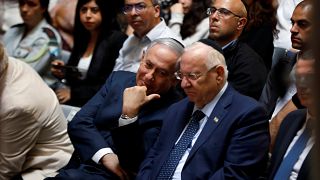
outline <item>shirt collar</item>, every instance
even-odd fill
[[[141,38],[142,39],[146,38],[150,40],[151,41],[152,41],[159,38],[159,35],[164,31],[167,26],[163,18],[161,18],[161,21],[149,31],[146,35]],[[137,38],[139,37],[135,35],[135,34],[134,32],[135,37],[137,37]]]
[[[223,49],[223,50],[229,46],[233,45],[237,40],[236,38],[235,40],[233,40],[221,48]]]
[[[194,107],[193,112],[195,112],[196,110],[200,110],[206,115],[207,119],[211,114],[217,103],[221,97],[224,93],[228,85],[228,82],[225,83],[225,84],[218,94],[207,104],[201,109],[200,109],[195,106]]]

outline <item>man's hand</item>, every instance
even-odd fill
[[[103,156],[100,161],[104,166],[106,168],[115,174],[122,180],[124,180],[129,179],[126,173],[120,166],[119,160],[117,155],[112,153],[111,153]]]
[[[55,92],[60,103],[64,103],[70,100],[71,98],[71,92],[69,87],[66,87],[59,89],[55,91]]]
[[[52,61],[50,70],[53,75],[58,78],[62,78],[60,79],[64,78],[65,75],[63,71],[62,72],[62,68],[66,65],[65,64],[62,60],[55,60],[53,61]]]
[[[171,13],[178,13],[183,14],[183,5],[180,3],[177,3],[173,4],[170,8]]]
[[[130,117],[134,117],[138,115],[140,108],[145,104],[154,99],[156,99],[160,98],[160,95],[158,94],[151,94],[147,96],[146,94],[147,88],[144,86],[136,86],[128,88],[127,87],[124,91],[123,96],[123,104],[122,113],[125,114]]]

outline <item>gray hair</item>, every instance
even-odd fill
[[[179,57],[183,54],[184,50],[184,47],[182,43],[181,43],[177,40],[173,38],[160,38],[151,42],[147,47],[145,52],[148,53],[149,49],[156,45],[163,45],[167,47],[173,51]],[[176,66],[178,67],[178,60]]]
[[[152,0],[152,4],[155,5],[160,5],[159,0]]]
[[[208,70],[212,68],[217,65],[222,65],[223,69],[224,68],[225,73],[225,77],[227,80],[228,76],[228,72],[226,62],[224,57],[223,54],[222,54],[218,51],[216,49],[212,49],[212,50],[208,52],[207,60],[206,61],[206,65],[208,69]]]

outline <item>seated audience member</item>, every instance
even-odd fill
[[[66,65],[62,60],[57,60],[53,61],[51,71],[55,76],[66,80],[66,86],[59,86],[54,88],[60,103],[81,107],[91,98],[95,95],[104,83],[113,69],[115,61],[124,42],[127,36],[123,33],[116,29],[118,28],[113,26],[116,16],[114,9],[106,0],[78,0],[75,23],[74,38],[75,44],[69,60]]]
[[[276,1],[274,0],[274,6],[277,7],[276,18],[277,16],[277,23],[276,28],[278,32],[278,38],[274,38],[273,45],[274,43],[274,51],[272,61],[272,66],[274,66],[280,58],[284,55],[286,51],[290,50],[291,51],[296,51],[292,47],[291,43],[290,38],[291,35],[290,30],[292,26],[291,21],[291,17],[294,10],[297,4],[298,4],[303,0],[278,0]]]
[[[269,75],[265,86],[263,90],[259,101],[261,102],[267,111],[267,114],[270,120],[271,149],[279,127],[284,117],[290,112],[297,109],[297,105],[292,102],[295,102],[291,100],[293,96],[296,92],[296,88],[294,84],[291,71],[297,61],[305,59],[309,59],[313,57],[311,48],[312,23],[312,3],[308,0],[304,0],[296,6],[291,18],[292,23],[291,34],[292,47],[299,50],[299,52],[295,54],[296,53],[287,52],[286,56],[280,59],[277,63],[271,70]]]
[[[269,176],[269,179],[280,180],[289,179],[306,180],[311,179],[311,158],[316,156],[312,156],[315,132],[313,131],[317,120],[317,108],[315,105],[315,93],[313,86],[315,82],[314,80],[315,72],[314,74],[315,60],[313,59],[298,60],[295,67],[295,75],[298,99],[299,97],[301,104],[307,108],[294,111],[288,114],[282,122],[277,135],[272,153]]]
[[[209,33],[208,29],[209,23],[209,19],[205,13],[206,9],[209,5],[207,3],[208,0],[180,0],[176,3],[170,7],[171,14],[171,18],[168,25],[174,33],[175,32],[182,39],[185,45],[189,45],[201,39],[208,37]]]
[[[160,6],[158,0],[125,0],[123,9],[123,13],[126,15],[129,26],[133,28],[134,31],[132,35],[130,35],[124,43],[122,48],[120,49],[119,56],[116,61],[114,71],[122,70],[126,71],[137,72],[140,62],[140,58],[143,51],[148,44],[152,41],[159,38],[163,38],[170,37],[175,39],[180,40],[176,34],[167,27],[165,22],[160,16]]]
[[[19,4],[20,14],[23,20],[23,23],[12,26],[4,35],[4,44],[9,56],[11,56],[21,60],[27,63],[33,67],[40,75],[49,86],[54,82],[54,77],[50,76],[50,72],[49,67],[52,60],[60,56],[61,40],[60,36],[54,28],[50,25],[51,21],[48,11],[49,0],[19,0]]]
[[[177,61],[183,51],[183,46],[175,40],[170,38],[161,38],[150,43],[146,51],[143,54],[140,66],[137,74],[125,71],[117,71],[112,73],[109,77],[106,83],[96,95],[85,105],[81,109],[68,125],[68,132],[75,148],[74,159],[79,161],[70,161],[68,167],[61,170],[56,179],[122,179],[128,176],[133,178],[137,172],[139,165],[157,137],[167,108],[173,103],[181,99],[180,95],[175,89],[177,81],[174,77]]]
[[[212,6],[207,11],[210,21],[210,38],[214,40],[223,48],[223,52],[225,57],[229,74],[228,76],[228,80],[233,87],[238,91],[243,94],[259,100],[267,75],[267,70],[260,56],[245,43],[238,40],[247,22],[247,11],[245,6],[241,0],[212,0]]]
[[[201,40],[187,48],[181,57],[180,69],[176,74],[177,78],[181,80],[181,86],[188,97],[170,107],[165,116],[159,137],[143,162],[137,178],[142,180],[149,179],[211,179],[215,180],[222,179],[257,179],[265,170],[267,163],[269,139],[268,126],[268,122],[263,109],[256,101],[235,91],[227,82],[228,73],[225,61],[221,51],[214,42],[202,41]]]
[[[35,71],[28,65],[18,60],[8,57],[4,52],[4,47],[0,44],[0,180],[21,179],[43,179],[46,177],[55,176],[58,170],[67,164],[73,151],[73,148],[67,133],[67,124],[54,92],[46,85]]]
[[[244,0],[248,6],[248,22],[245,28],[240,37],[240,41],[241,40],[249,45],[263,60],[266,67],[268,71],[271,69],[273,52],[274,48],[273,43],[273,39],[277,37],[276,23],[277,23],[276,13],[276,9],[272,5],[273,0]]]
[[[60,34],[62,38],[63,45],[62,47],[63,49],[68,51],[72,51],[73,45],[74,40],[73,39],[74,24],[76,5],[78,0],[57,0],[56,4],[53,7],[50,11],[50,14],[52,18],[52,24],[57,30]]]

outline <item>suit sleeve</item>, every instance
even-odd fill
[[[32,112],[27,112],[23,109],[15,108],[10,112],[5,115],[5,118],[1,119],[0,128],[1,128],[0,141],[0,179],[10,179],[21,172],[25,161],[26,161],[28,152],[33,148],[37,141],[41,128],[41,126],[34,117]]]
[[[68,125],[68,132],[71,140],[77,152],[80,156],[80,158],[84,161],[91,159],[94,154],[99,150],[103,148],[109,147],[108,143],[104,139],[110,136],[110,132],[102,135],[94,123],[94,120],[97,114],[100,107],[103,103],[105,98],[108,93],[108,89],[112,82],[112,74],[111,76],[94,97],[85,105],[81,109],[75,116],[72,121]]]
[[[270,140],[269,136],[268,125],[268,121],[264,114],[262,107],[256,107],[241,118],[241,120],[235,125],[235,129],[231,136],[230,142],[227,147],[226,154],[224,160],[223,167],[217,170],[210,178],[212,180],[237,179],[256,179],[263,174],[266,170],[267,163],[268,159],[268,148]]]

